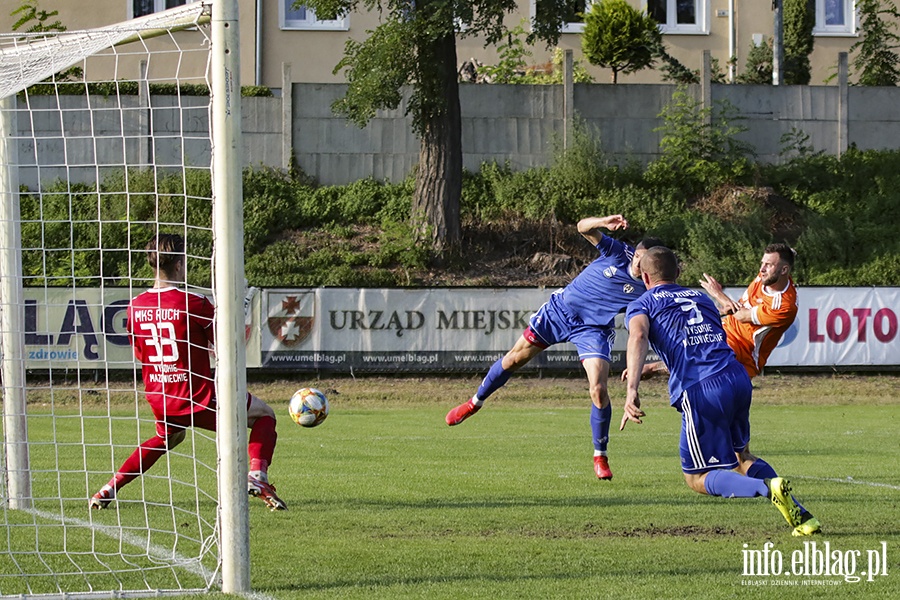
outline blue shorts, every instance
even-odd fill
[[[543,348],[564,342],[570,342],[576,347],[580,359],[597,358],[610,362],[610,352],[615,339],[615,329],[611,327],[585,324],[578,316],[570,312],[563,301],[561,293],[556,292],[530,318],[529,327],[523,334],[528,341]]]
[[[682,414],[682,426],[680,442],[680,454],[683,473],[701,473],[716,469],[734,469],[738,463],[735,453],[744,449],[750,442],[750,430],[749,415],[752,387],[745,368],[736,361],[732,366],[712,377],[695,384],[686,390],[676,407]]]

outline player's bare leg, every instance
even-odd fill
[[[613,476],[608,461],[607,450],[611,417],[611,406],[608,389],[609,362],[599,358],[589,358],[581,361],[588,379],[590,396],[592,404],[591,411],[591,425],[594,448],[594,472],[599,480],[611,480]]]
[[[483,380],[476,394],[464,403],[450,410],[445,417],[447,424],[451,426],[457,425],[476,413],[491,394],[505,384],[513,373],[526,364],[545,349],[528,341],[524,336],[520,336],[513,348],[503,357],[495,362]]]

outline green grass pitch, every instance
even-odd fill
[[[252,588],[263,598],[453,599],[544,598],[724,598],[769,597],[898,598],[900,587],[900,376],[772,376],[755,380],[751,449],[793,482],[797,497],[823,522],[823,535],[795,539],[778,511],[765,499],[726,499],[701,496],[688,489],[680,472],[677,450],[680,414],[668,407],[661,381],[644,384],[645,423],[618,431],[625,386],[611,382],[615,419],[609,448],[614,480],[601,483],[593,476],[586,384],[578,379],[515,378],[474,417],[457,427],[446,427],[443,415],[478,386],[475,378],[316,380],[295,383],[249,384],[252,390],[275,406],[279,416],[279,441],[270,476],[290,510],[274,513],[250,498]],[[331,415],[320,427],[306,430],[291,423],[285,407],[292,390],[307,384],[321,388],[331,398]],[[811,550],[821,552],[828,546],[843,575],[790,574],[793,558]],[[762,551],[769,542],[768,565],[781,556],[782,575],[746,575],[747,551]],[[877,575],[861,575],[886,555]],[[847,581],[852,557],[858,582]],[[144,511],[131,504],[124,511]]]

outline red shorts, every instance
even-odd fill
[[[157,420],[156,425],[156,430],[159,437],[165,438],[191,427],[196,427],[211,431],[216,431],[216,424],[217,406],[214,398],[207,406],[202,408],[196,412],[182,415],[176,415],[166,416],[164,420]],[[250,393],[247,394],[247,407],[250,407],[252,397]]]

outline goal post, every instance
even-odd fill
[[[7,503],[11,510],[31,509],[31,493],[26,426],[25,370],[24,353],[24,305],[22,297],[22,274],[20,220],[14,138],[16,129],[15,97],[0,98],[0,201],[0,310],[0,329],[3,333],[0,343],[0,378],[2,382],[4,445]]]
[[[220,590],[235,594],[250,592],[246,387],[243,299],[244,291],[238,16],[237,0],[192,3],[122,23],[84,31],[0,35],[0,386],[3,412],[0,472],[0,597],[81,598],[159,596]],[[128,300],[153,284],[143,249],[151,236],[161,232],[181,234],[187,241],[187,290],[210,296],[216,307],[214,357],[218,434],[191,427],[184,441],[120,491],[108,510],[91,511],[87,502],[143,440],[155,435],[155,426],[123,324]]]
[[[246,490],[248,467],[247,453],[246,350],[244,343],[243,282],[244,282],[242,168],[240,157],[241,139],[241,98],[239,78],[239,32],[236,2],[218,2],[214,5],[212,35],[213,52],[211,93],[216,109],[211,112],[213,197],[229,200],[214,203],[214,235],[216,240],[214,270],[217,292],[217,366],[219,414],[219,520],[221,528],[222,591],[230,594],[250,591],[248,498]]]

